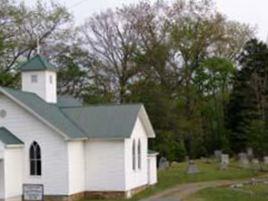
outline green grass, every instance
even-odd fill
[[[267,201],[268,199],[268,185],[260,184],[261,185],[251,186],[247,186],[240,189],[222,188],[209,188],[201,191],[190,197],[187,201],[239,201]]]
[[[133,197],[130,201],[137,201],[145,197],[148,197],[154,194],[175,186],[179,184],[195,182],[207,181],[220,180],[234,180],[252,177],[258,175],[251,170],[247,169],[241,169],[234,166],[236,164],[232,163],[232,167],[227,170],[223,171],[219,170],[219,165],[215,163],[208,164],[200,161],[198,161],[197,164],[200,170],[200,173],[195,175],[187,175],[185,172],[187,166],[186,163],[180,163],[177,165],[166,170],[160,171],[158,173],[158,184],[153,187],[151,187]],[[108,201],[113,201],[112,199]],[[119,201],[124,201],[123,199]]]

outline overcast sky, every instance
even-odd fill
[[[223,13],[228,16],[229,19],[233,19],[242,22],[247,23],[253,26],[257,26],[257,36],[261,39],[266,41],[268,33],[268,0],[215,0],[217,5],[217,9]],[[84,19],[92,14],[106,9],[110,7],[113,8],[117,7],[123,4],[137,3],[140,0],[57,0],[62,3],[74,14],[76,22],[79,23],[83,22]],[[26,0],[26,2],[34,2],[34,0]]]

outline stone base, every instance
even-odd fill
[[[103,192],[97,191],[93,191],[89,192],[86,192],[86,194],[85,198],[94,199],[113,199],[126,198],[126,192],[120,191],[109,191],[111,192],[107,191]]]
[[[94,199],[115,199],[130,198],[134,195],[144,190],[149,186],[147,185],[143,185],[145,186],[142,186],[132,189],[128,191],[92,191],[86,192],[86,194],[85,198]]]
[[[147,188],[148,188],[148,185],[143,185],[145,186],[142,186],[135,188],[131,190],[130,191],[131,195],[129,196],[131,197],[136,194],[140,192],[141,192]]]
[[[79,193],[73,194],[69,196],[65,195],[67,196],[61,195],[54,195],[56,196],[52,195],[51,196],[49,195],[45,195],[44,197],[44,201],[75,201],[80,200],[86,197],[85,195],[87,194],[85,192],[81,192]]]

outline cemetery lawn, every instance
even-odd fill
[[[227,188],[229,187],[223,188],[210,188],[202,190],[188,198],[187,201],[239,201],[267,201],[268,199],[268,185],[266,184],[258,184],[260,185],[250,186],[246,186],[242,188],[235,189]]]
[[[130,201],[137,201],[143,198],[145,198],[168,189],[176,186],[176,185],[188,183],[208,181],[219,180],[237,180],[242,179],[249,178],[262,175],[259,173],[255,173],[249,169],[244,169],[238,168],[236,163],[232,162],[227,170],[219,170],[219,166],[215,161],[209,164],[201,161],[195,161],[200,171],[200,173],[193,175],[187,175],[186,172],[187,163],[179,163],[165,170],[158,171],[158,184],[154,186],[149,188],[133,197]],[[112,199],[108,201],[113,201]]]

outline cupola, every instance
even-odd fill
[[[36,94],[49,103],[57,103],[57,75],[55,66],[48,62],[48,60],[44,57],[38,54],[25,63],[21,66],[22,91],[31,92]]]

